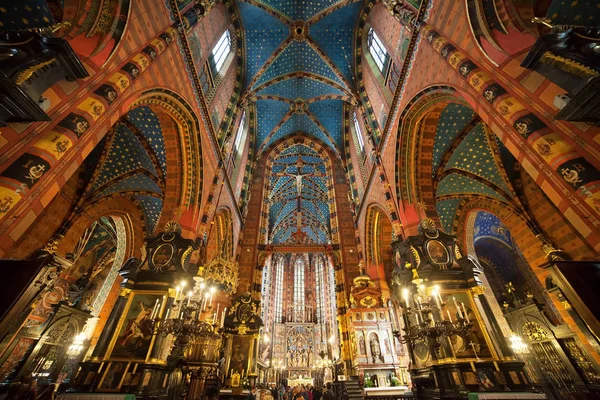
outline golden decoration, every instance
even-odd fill
[[[237,263],[232,258],[226,259],[220,256],[217,256],[203,269],[203,276],[207,283],[212,283],[218,286],[227,294],[232,295],[236,290],[239,283],[239,268]]]
[[[471,287],[471,291],[474,296],[484,295],[486,290],[486,287],[482,285],[476,285],[478,286]]]
[[[360,300],[360,303],[363,307],[370,308],[377,304],[377,300],[370,296],[365,296],[364,298]]]
[[[20,72],[17,76],[15,82],[17,85],[21,85],[27,81],[33,74],[42,68],[51,64],[57,60],[54,58],[50,59],[50,60],[36,64]]]
[[[525,323],[522,329],[523,336],[530,341],[540,341],[544,340],[548,338],[548,332],[539,324],[535,322],[530,321]]]
[[[454,247],[455,255],[456,260],[458,260],[462,258],[462,254],[461,254],[459,246],[456,243]]]
[[[55,254],[57,251],[60,241],[63,237],[63,235],[57,235],[49,240],[44,246],[41,250],[50,254]]]
[[[414,246],[411,245],[410,249],[417,267],[419,266],[421,262],[419,254],[417,250]]]
[[[192,246],[188,246],[186,250],[183,253],[181,257],[181,265],[185,265],[185,263],[187,259],[192,252],[193,251],[193,247]]]
[[[165,232],[170,233],[177,233],[181,234],[182,230],[181,225],[178,223],[174,221],[170,221],[166,223],[164,228]]]
[[[588,67],[573,60],[563,57],[554,54],[547,50],[540,59],[540,62],[547,65],[564,71],[579,77],[585,78],[596,77],[600,76],[600,73]]]

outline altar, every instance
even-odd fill
[[[293,387],[299,386],[302,385],[306,386],[310,385],[314,385],[313,380],[313,378],[297,378],[295,379],[288,379],[288,386]]]

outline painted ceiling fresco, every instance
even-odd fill
[[[323,244],[331,242],[330,210],[329,205],[331,197],[328,188],[325,162],[315,151],[304,145],[296,144],[286,149],[276,156],[270,172],[270,185],[271,189],[268,194],[269,210],[269,242],[273,244],[296,243],[301,244],[312,243]]]
[[[87,190],[88,201],[95,202],[107,197],[120,195],[127,197],[136,203],[142,213],[146,225],[146,229],[150,233],[154,230],[162,212],[163,198],[163,189],[166,173],[166,154],[163,135],[159,119],[153,111],[147,106],[141,106],[130,111],[113,127],[114,133],[98,146],[104,148],[100,155],[92,153],[90,159],[86,161],[86,165],[94,172]]]
[[[260,151],[279,139],[299,131],[319,139],[338,152],[343,146],[343,104],[350,101],[355,85],[352,69],[354,31],[363,2],[328,0],[246,0],[237,3],[245,33],[246,63],[245,67],[247,72],[245,83],[246,96],[255,104],[257,115],[257,136],[255,142]]]
[[[441,113],[438,123],[433,150],[432,159],[433,168],[432,176],[437,183],[436,192],[436,207],[443,229],[449,233],[453,233],[453,223],[460,204],[463,200],[478,197],[492,198],[509,204],[514,199],[514,191],[507,177],[501,158],[498,154],[496,141],[493,135],[487,132],[488,128],[481,121],[477,120],[472,109],[463,104],[449,103]]]

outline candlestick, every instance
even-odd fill
[[[451,322],[453,322],[451,316],[450,311],[448,310],[446,310],[449,320],[449,322],[453,323]]]
[[[463,319],[464,317],[456,300],[454,296],[453,298],[453,301],[458,314],[460,319]]]
[[[205,293],[203,305],[202,310],[203,312],[206,308],[208,299],[210,295],[208,294],[210,293]]]
[[[406,307],[408,307],[410,306],[409,301],[409,294],[410,294],[409,290],[405,288],[406,289],[403,289],[402,293],[405,303]]]
[[[215,316],[213,323],[213,325],[216,321],[217,320],[219,311],[220,305],[218,302],[217,305]]]
[[[179,285],[176,290],[175,298],[174,301],[177,301],[181,290],[181,288]]]
[[[221,318],[220,327],[223,328],[224,326],[224,321],[226,314],[227,308],[225,307],[222,313]]]
[[[156,301],[154,307],[153,307],[150,319],[154,319],[156,316],[156,312],[158,307],[159,299],[156,299]]]
[[[468,311],[467,311],[465,306],[464,303],[461,303],[463,308],[464,313],[467,323],[471,323],[470,322],[468,315]]]
[[[435,300],[436,304],[439,310],[440,309],[441,311],[441,305],[438,297],[439,295],[438,291],[437,290],[434,292],[434,296],[433,296]]]

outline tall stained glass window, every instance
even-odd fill
[[[295,322],[304,322],[305,306],[305,268],[303,259],[299,258],[295,261],[294,270],[294,304]]]

